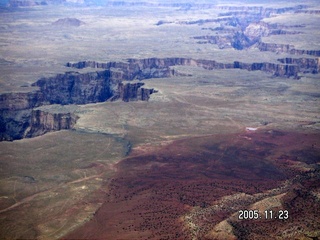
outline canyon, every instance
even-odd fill
[[[34,111],[32,109],[43,105],[58,104],[64,105],[73,104],[84,104],[118,100],[119,99],[125,102],[141,100],[147,102],[151,95],[158,90],[141,87],[145,84],[140,81],[146,79],[170,77],[179,75],[186,76],[186,74],[180,73],[171,68],[175,66],[194,66],[203,68],[208,70],[225,69],[238,69],[250,71],[264,71],[271,74],[276,77],[282,77],[299,79],[299,73],[307,73],[318,74],[320,67],[319,59],[303,58],[298,59],[294,58],[278,59],[279,64],[271,63],[245,63],[236,61],[232,63],[220,63],[213,60],[203,60],[187,58],[150,58],[148,59],[130,59],[126,62],[115,62],[101,63],[93,61],[84,61],[76,63],[67,63],[65,66],[80,69],[87,68],[98,69],[105,69],[107,70],[80,74],[77,72],[69,72],[50,78],[42,78],[31,85],[39,87],[38,91],[27,93],[13,93],[0,95],[0,105],[2,126],[0,139],[5,140],[13,140],[28,137],[39,136],[41,132],[43,133],[55,130],[66,129],[71,129],[76,121],[76,117],[63,114],[63,118],[51,114],[51,127],[45,130],[39,131],[35,130],[34,124],[42,128],[49,125],[37,124],[47,120],[48,112],[39,114],[40,110]],[[69,119],[69,124],[59,122],[65,118]],[[135,83],[124,83],[121,81],[132,81],[134,80],[140,80]],[[61,127],[52,127],[53,125]],[[32,131],[28,132],[31,127]]]
[[[50,131],[65,129],[71,129],[76,122],[77,117],[72,113],[55,113],[45,112],[33,108],[45,105],[56,104],[66,105],[71,104],[85,104],[90,103],[103,102],[108,100],[113,101],[120,98],[123,101],[134,101],[138,100],[147,101],[151,95],[156,90],[143,88],[144,83],[127,83],[123,84],[118,78],[117,74],[112,74],[109,70],[99,72],[82,74],[74,72],[69,72],[65,74],[60,74],[52,78],[44,79],[39,80],[31,85],[39,87],[38,91],[27,93],[12,93],[0,95],[1,123],[2,127],[0,140],[12,140],[30,137],[38,136]]]
[[[56,104],[66,105],[71,104],[84,104],[108,101],[114,101],[119,99],[125,102],[141,100],[147,102],[151,94],[158,92],[154,89],[143,88],[144,82],[130,83],[123,83],[122,81],[128,81],[167,77],[179,75],[184,75],[169,67],[180,66],[192,66],[201,67],[208,70],[223,69],[240,69],[250,71],[265,71],[277,77],[292,77],[298,79],[298,74],[302,72],[315,74],[319,73],[320,64],[319,59],[303,58],[297,59],[293,58],[279,59],[280,64],[268,63],[244,63],[240,62],[226,63],[220,63],[213,60],[201,60],[182,58],[166,58],[162,59],[154,58],[148,59],[129,59],[127,63],[123,62],[115,62],[101,63],[93,61],[86,61],[75,63],[67,63],[66,66],[79,69],[86,68],[100,68],[108,70],[80,74],[76,72],[68,72],[64,74],[59,74],[54,77],[41,79],[31,85],[39,87],[39,90],[31,93],[15,93],[0,95],[0,108],[2,112],[1,123],[2,121],[1,140],[12,140],[30,137],[38,136],[42,133],[63,129],[71,129],[76,121],[76,117],[71,113],[63,113],[58,117],[47,112],[40,114],[40,110],[33,111],[32,109],[43,105]],[[38,123],[48,121],[48,115],[51,115],[51,123],[48,125]],[[60,122],[65,118],[69,119],[67,124]],[[37,126],[44,130],[36,130]]]
[[[126,1],[74,0],[58,1],[11,0],[0,3],[0,214],[0,238],[7,239],[245,239],[316,239],[320,237],[319,226],[319,178],[320,140],[319,93],[320,50],[319,5],[317,0],[279,1],[194,1],[173,3],[168,0],[147,2]],[[239,217],[242,210],[247,213],[259,212],[259,218]],[[280,213],[285,213],[286,219],[281,219]]]

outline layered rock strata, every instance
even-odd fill
[[[86,73],[82,74],[75,72],[68,72],[64,74],[59,74],[54,77],[40,79],[32,85],[40,87],[40,91],[43,95],[43,103],[40,105],[47,104],[60,104],[64,105],[71,104],[83,104],[106,101],[108,99],[113,96],[114,88],[116,88],[117,82],[113,82],[110,77],[110,71],[104,71],[100,72]]]
[[[71,113],[55,113],[47,112],[40,110],[33,110],[31,114],[30,126],[26,131],[24,136],[29,138],[42,135],[48,132],[54,131],[58,131],[64,129],[72,129],[76,122],[78,118],[75,114]]]
[[[108,69],[114,67],[118,68],[123,74],[122,76],[127,80],[163,77],[168,77],[182,74],[169,67],[178,66],[194,66],[201,67],[208,70],[221,69],[242,69],[250,71],[254,71],[258,70],[270,73],[278,77],[290,77],[299,78],[298,74],[299,74],[303,68],[303,72],[309,70],[313,73],[317,73],[319,68],[319,63],[318,59],[314,59],[302,58],[305,60],[295,60],[291,57],[291,62],[284,61],[279,58],[279,63],[258,62],[256,63],[246,63],[237,61],[230,63],[221,63],[213,60],[209,60],[185,58],[150,58],[146,59],[129,59],[127,63],[116,63],[112,62],[106,63],[100,63],[93,61],[73,63],[67,63],[67,67],[72,67],[80,69],[87,67]]]
[[[120,99],[125,102],[134,101],[136,100],[147,101],[152,93],[156,92],[156,90],[152,89],[142,88],[141,86],[145,85],[144,84],[140,82],[139,83],[135,83],[131,84],[132,83],[125,83],[127,84],[120,83],[119,86]]]
[[[38,91],[26,93],[9,93],[0,95],[0,141],[9,140],[9,141],[22,138],[38,136],[51,131],[57,131],[63,129],[72,129],[78,117],[73,113],[52,113],[49,111],[37,110],[33,110],[34,108],[45,105],[58,104],[64,105],[73,104],[83,104],[117,100],[120,99],[126,102],[140,100],[147,101],[155,90],[141,87],[145,84],[141,82],[132,84],[131,83],[123,84],[121,80],[127,80],[135,77],[126,75],[129,73],[123,72],[107,70],[103,71],[79,74],[78,72],[68,72],[64,74],[59,74],[54,77],[40,79],[32,85],[40,87]],[[143,73],[135,73],[134,76],[139,75],[143,75]],[[154,72],[154,76],[160,72]],[[149,72],[147,76],[153,76]]]
[[[150,97],[156,90],[143,87],[144,83],[140,80],[154,78],[165,78],[177,75],[184,75],[174,68],[174,66],[187,66],[200,67],[208,70],[223,69],[241,69],[249,71],[262,71],[267,72],[276,77],[294,78],[299,79],[299,73],[307,73],[318,74],[320,66],[318,58],[292,58],[278,59],[279,63],[258,62],[254,63],[246,63],[238,61],[227,63],[222,63],[212,60],[185,58],[148,58],[144,59],[129,59],[125,62],[111,62],[101,63],[93,61],[83,61],[76,63],[67,63],[66,66],[79,69],[86,68],[101,69],[101,71],[97,71],[85,73],[81,73],[69,71],[64,74],[59,74],[54,77],[40,79],[32,85],[39,87],[38,91],[26,93],[10,93],[0,95],[0,120],[1,124],[0,133],[0,140],[12,140],[35,136],[45,132],[72,128],[77,118],[72,115],[53,115],[48,112],[39,113],[38,111],[34,112],[33,109],[40,106],[54,104],[68,105],[69,104],[84,104],[108,101],[113,101],[119,99],[126,102],[139,100],[144,101],[148,101]],[[122,82],[135,80],[135,82]],[[50,124],[46,124],[49,120]]]
[[[201,19],[190,21],[176,21],[175,24],[184,24],[188,25],[192,24],[196,24],[200,25],[210,23],[219,23],[220,27],[210,28],[203,28],[203,30],[211,30],[216,33],[212,35],[195,36],[194,39],[196,39],[198,44],[204,44],[206,43],[218,45],[220,49],[229,48],[233,48],[239,50],[255,47],[261,51],[268,51],[280,53],[287,53],[295,55],[305,55],[320,56],[320,50],[311,50],[297,49],[292,45],[286,44],[268,43],[262,42],[262,37],[266,37],[272,35],[287,35],[300,34],[303,32],[294,30],[290,31],[285,29],[292,28],[302,28],[306,26],[302,25],[295,25],[289,26],[280,24],[263,22],[263,19],[289,12],[294,14],[299,13],[303,13],[318,14],[319,10],[303,10],[308,7],[303,5],[299,5],[294,7],[280,8],[247,7],[219,7],[220,10],[225,10],[229,12],[220,13],[218,18],[208,19]],[[166,24],[166,21],[159,21],[156,25]]]
[[[320,56],[320,50],[303,50],[295,49],[293,45],[288,44],[284,44],[268,43],[260,42],[257,47],[261,51],[268,51],[280,53],[289,53],[295,55],[303,55],[303,54],[315,56]]]

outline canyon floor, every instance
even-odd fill
[[[176,3],[165,2],[139,3],[127,1],[98,6],[70,4],[66,6],[56,5],[0,8],[0,136],[0,239],[320,239],[320,233],[320,55],[320,3],[310,1],[226,2]],[[258,219],[248,216],[240,220],[241,211],[252,214],[257,209],[259,213]]]

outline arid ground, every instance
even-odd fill
[[[11,1],[0,9],[0,239],[320,239],[320,101],[320,4],[316,1],[259,1],[173,2],[167,1],[137,2],[131,1],[100,3],[92,1],[45,1],[41,4],[34,0],[26,1]]]

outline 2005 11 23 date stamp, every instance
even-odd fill
[[[239,210],[238,213],[238,220],[260,220],[258,219],[267,220],[272,220],[276,219],[283,220],[287,220],[289,217],[289,211],[287,210],[266,210],[262,212],[261,212],[258,210]]]

